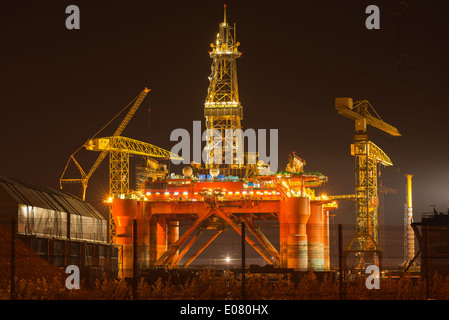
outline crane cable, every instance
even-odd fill
[[[140,94],[138,95],[125,106],[127,107],[125,107],[105,125],[96,133],[88,140],[92,140],[94,138],[102,131],[112,122],[121,114],[142,94]]]

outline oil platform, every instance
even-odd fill
[[[114,242],[123,247],[122,262],[123,277],[132,277],[132,264],[137,262],[139,268],[169,267],[188,267],[228,226],[241,235],[240,223],[244,223],[252,237],[245,236],[246,242],[265,259],[269,265],[301,271],[310,270],[322,271],[330,269],[328,224],[329,220],[329,211],[336,208],[336,202],[324,196],[316,196],[314,190],[328,180],[322,174],[309,174],[304,171],[305,162],[295,154],[291,155],[289,163],[284,172],[270,173],[269,165],[257,160],[257,153],[244,152],[239,135],[225,134],[230,130],[242,129],[243,109],[239,99],[236,62],[242,54],[238,51],[239,43],[235,38],[235,24],[232,28],[226,20],[226,6],[224,20],[219,25],[219,31],[209,53],[212,60],[210,83],[204,105],[206,129],[217,130],[221,139],[210,138],[207,151],[209,161],[203,164],[193,163],[183,168],[182,175],[176,176],[159,173],[165,170],[141,170],[140,188],[131,195],[116,194],[111,200],[112,216],[115,226]],[[257,224],[261,221],[279,222],[280,247],[276,248],[261,231]],[[195,246],[195,252],[189,252],[204,230],[213,230],[212,235],[205,241]],[[218,143],[231,147],[226,152],[213,147]],[[132,252],[133,241],[138,244],[137,257]],[[190,223],[181,235],[180,223]],[[133,229],[133,221],[137,221],[137,230]]]
[[[351,151],[355,161],[355,192],[349,195],[316,195],[315,190],[329,180],[323,174],[304,170],[306,162],[294,153],[290,155],[288,164],[284,170],[270,167],[251,145],[245,150],[242,133],[243,111],[239,96],[237,73],[237,60],[241,55],[236,37],[236,27],[228,25],[225,5],[223,22],[219,23],[218,32],[209,52],[212,63],[204,109],[207,144],[203,151],[203,163],[187,162],[180,175],[168,172],[167,165],[155,159],[184,160],[178,155],[147,143],[120,136],[124,129],[150,90],[146,88],[135,98],[127,114],[112,136],[89,139],[84,146],[87,150],[101,152],[90,171],[84,171],[75,157],[80,147],[70,158],[60,180],[61,188],[63,183],[82,183],[84,201],[89,178],[109,153],[109,242],[121,247],[120,267],[122,277],[132,277],[136,266],[141,270],[156,268],[187,268],[226,228],[233,228],[243,239],[241,225],[250,231],[244,235],[246,241],[270,266],[299,271],[330,271],[329,230],[329,211],[337,208],[336,201],[345,200],[355,201],[355,235],[343,251],[343,260],[350,254],[355,254],[355,265],[358,270],[371,263],[379,265],[382,254],[378,239],[378,196],[377,177],[381,166],[392,166],[392,161],[380,148],[368,139],[367,126],[372,126],[392,136],[401,136],[396,128],[384,122],[367,100],[355,101],[351,98],[335,98],[335,107],[338,113],[355,121],[355,133]],[[276,248],[261,230],[261,222],[270,223],[280,229]],[[142,160],[136,168],[136,187],[130,188],[129,155],[137,155]],[[70,162],[74,162],[82,178],[66,178],[66,170]],[[210,233],[205,242],[199,239],[202,234]]]

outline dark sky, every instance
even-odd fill
[[[413,173],[415,219],[432,204],[445,211],[449,202],[449,110],[448,76],[449,72],[448,18],[449,7],[446,1],[412,1],[411,69],[397,64],[399,42],[395,7],[398,1],[259,1],[228,1],[228,22],[237,22],[237,40],[241,42],[242,58],[238,60],[239,91],[244,111],[243,128],[279,129],[279,158],[282,169],[287,162],[288,154],[294,151],[307,161],[306,169],[319,171],[328,176],[330,181],[322,188],[331,194],[350,194],[354,187],[354,161],[350,153],[355,123],[338,114],[334,107],[334,98],[343,96],[369,100],[383,119],[398,128],[403,137],[391,137],[373,128],[368,129],[369,138],[389,155],[395,165],[382,170],[384,184],[397,190],[397,194],[387,195],[385,206],[385,224],[402,224],[405,196],[405,173]],[[194,119],[204,121],[203,108],[210,72],[209,43],[213,41],[223,16],[223,1],[22,1],[2,7],[0,20],[1,54],[1,126],[2,148],[0,160],[0,174],[55,188],[59,188],[59,178],[70,155],[114,116],[146,86],[153,89],[123,134],[171,150],[170,134],[176,127],[191,130]],[[88,200],[101,208],[101,200],[107,189],[106,161],[92,179],[88,189]],[[78,5],[81,12],[81,30],[67,30],[65,8],[72,3]],[[372,3],[380,7],[380,30],[367,30],[365,8]],[[354,205],[344,202],[337,212],[336,222],[353,223]],[[147,115],[151,107],[151,120]]]

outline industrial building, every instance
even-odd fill
[[[449,275],[449,212],[445,213],[436,211],[432,213],[422,213],[421,222],[413,222],[411,225],[418,241],[419,249],[414,258],[416,259],[420,253],[421,259],[420,263],[421,267],[421,274],[423,278],[430,278],[437,274],[445,276]]]
[[[16,236],[29,246],[43,259],[58,267],[64,268],[69,265],[76,265],[80,268],[82,277],[90,282],[103,276],[116,277],[118,272],[118,254],[119,248],[108,242],[107,220],[95,209],[88,203],[81,200],[64,192],[3,176],[0,176],[0,225],[11,231],[12,221],[16,221]]]

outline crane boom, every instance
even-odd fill
[[[383,165],[386,166],[393,166],[393,164],[390,158],[385,153],[385,152],[372,142],[368,140],[366,145],[358,145],[359,149],[360,147],[364,148],[368,148],[367,152],[366,153],[378,163]],[[355,150],[355,144],[351,144],[351,155],[354,156],[360,153]]]
[[[129,154],[147,157],[160,158],[175,160],[184,160],[180,156],[164,149],[150,144],[129,138],[120,136],[114,136],[112,137],[107,137],[91,139],[85,144],[85,149],[92,151],[97,151],[103,153],[109,153],[110,157],[109,166],[110,166],[109,173],[109,196],[112,198],[128,195],[129,191]]]
[[[92,139],[88,140],[84,147],[88,150],[92,151],[111,152],[109,151],[121,152],[125,152],[136,155],[153,157],[170,159],[175,160],[184,160],[180,156],[164,149],[153,145],[148,143],[143,142],[129,138],[121,136],[105,137]]]
[[[135,113],[147,95],[150,90],[151,89],[145,88],[144,89],[144,90],[140,93],[135,102],[119,126],[114,133],[113,136],[120,136],[123,131],[128,124]]]
[[[377,113],[371,105],[367,100],[353,102],[353,98],[335,98],[335,106],[338,113],[350,119],[355,120],[361,120],[365,119],[367,125],[370,125],[393,136],[401,136],[397,128],[385,122],[379,117]],[[369,109],[373,110],[373,111],[377,117],[370,114]]]
[[[145,98],[150,89],[146,88],[139,94],[139,95],[131,108],[116,130],[113,135],[113,137],[120,136],[120,135],[124,130],[139,107]],[[108,152],[109,151],[105,150],[100,153],[100,154],[96,161],[85,178],[87,185],[87,182],[106,156]]]

